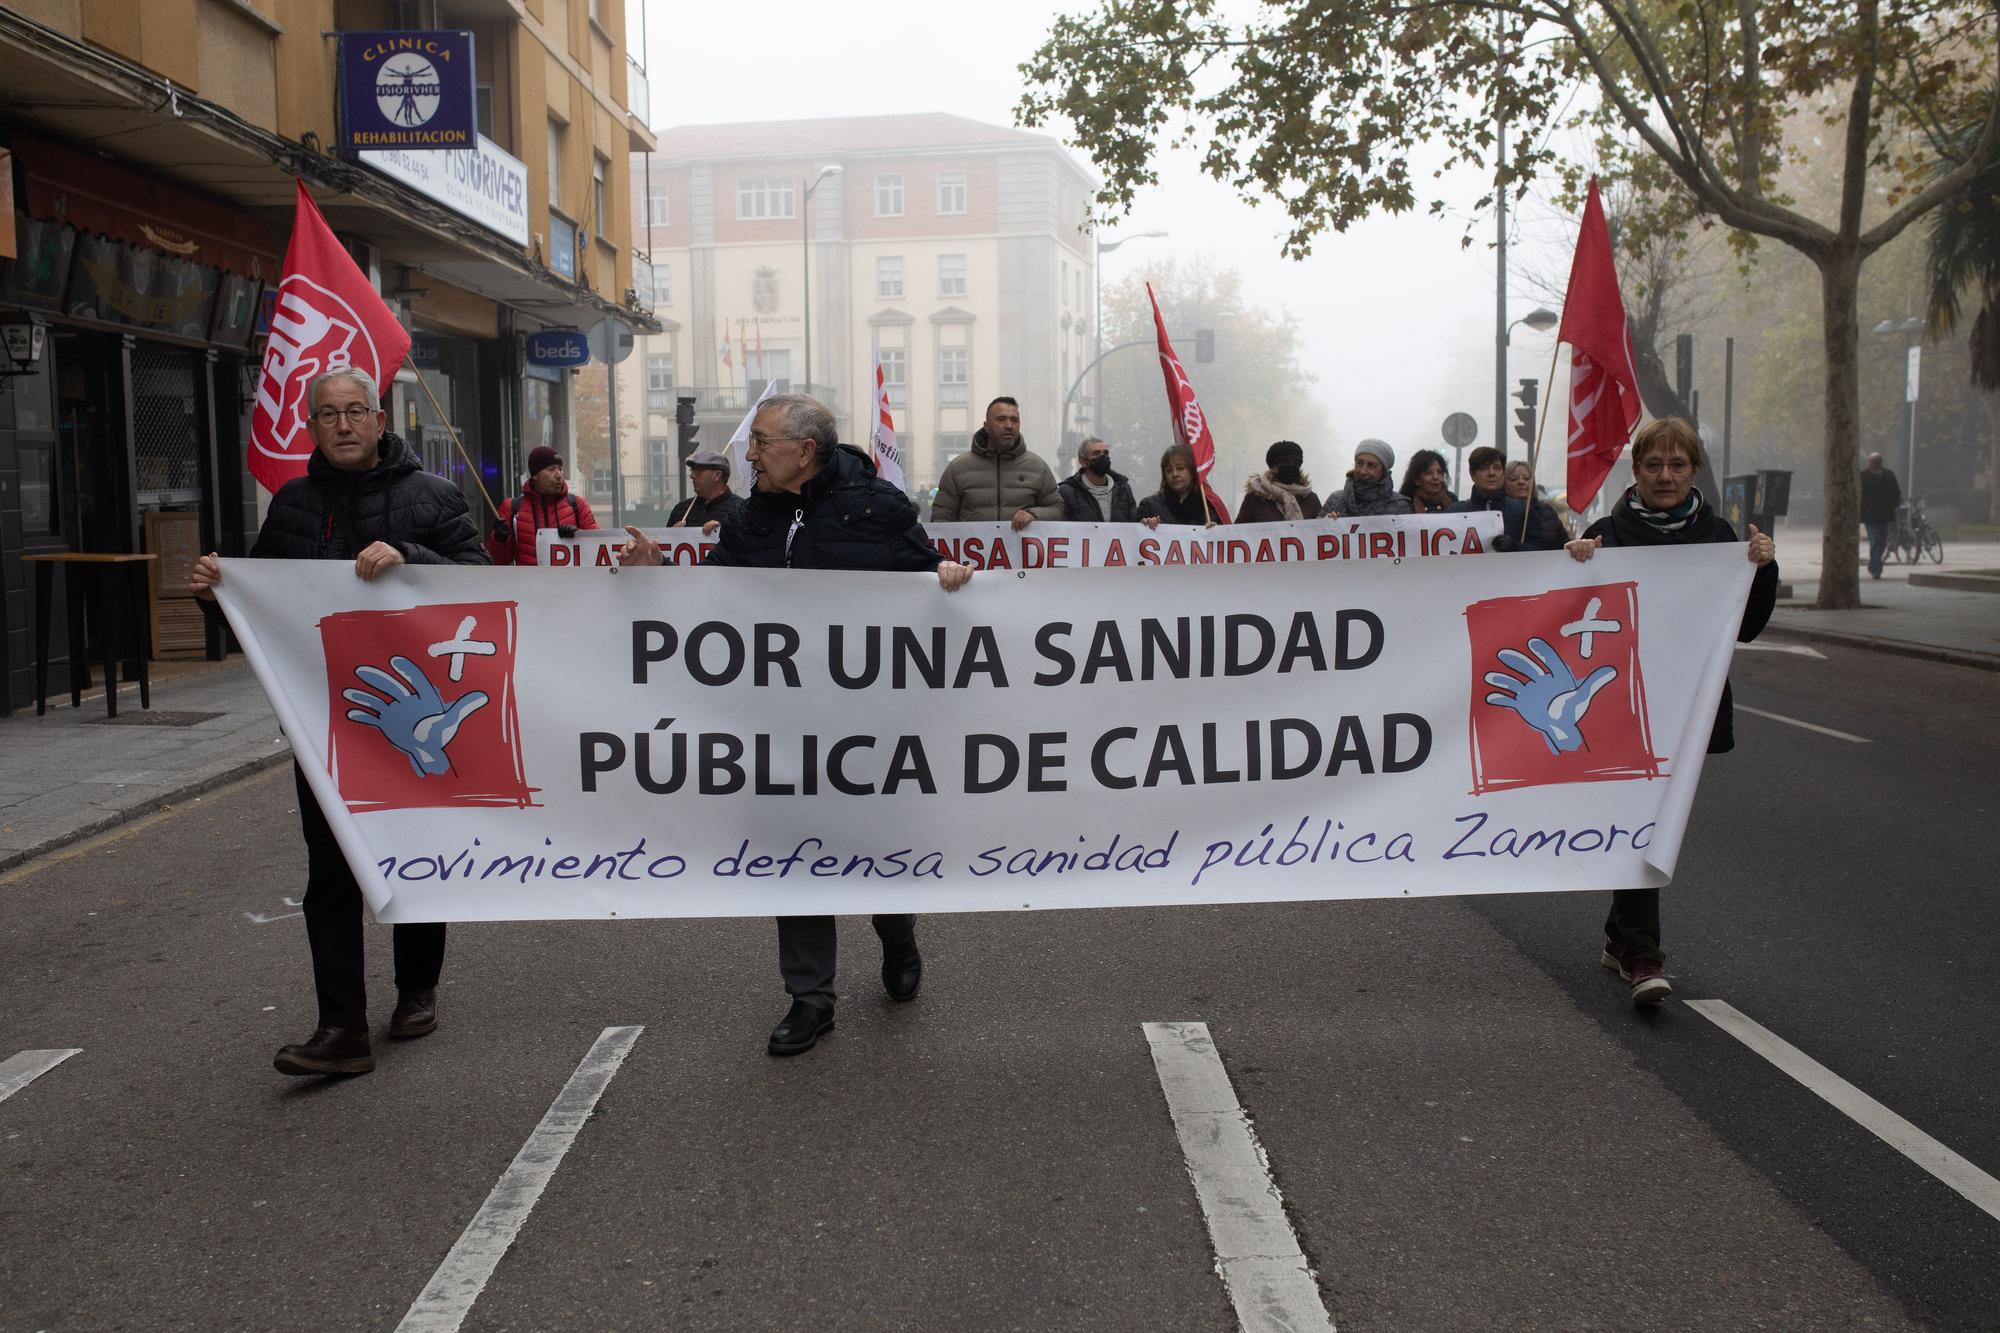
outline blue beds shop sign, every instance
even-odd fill
[[[588,363],[590,354],[584,333],[575,329],[548,329],[526,335],[526,358],[529,365],[544,367],[579,367]]]
[[[371,150],[460,150],[477,147],[474,39],[470,31],[341,32],[340,37],[341,151],[350,154]]]

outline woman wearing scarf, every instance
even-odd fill
[[[1635,481],[1607,514],[1566,548],[1577,561],[1588,561],[1600,546],[1665,546],[1705,543],[1732,543],[1739,540],[1728,522],[1712,510],[1692,481],[1705,462],[1699,438],[1692,426],[1679,417],[1653,421],[1641,429],[1630,448]],[[1628,982],[1635,1003],[1654,1003],[1669,997],[1673,990],[1663,971],[1658,889],[1614,890],[1600,962]],[[1767,623],[1775,605],[1778,577],[1774,541],[1750,526],[1747,558],[1757,566],[1737,637],[1739,642],[1752,641]],[[1721,753],[1733,749],[1732,695],[1726,679],[1706,752]]]
[[[1238,523],[1268,522],[1320,518],[1322,514],[1320,503],[1303,471],[1303,449],[1289,439],[1272,443],[1266,454],[1267,470],[1248,479],[1236,519]]]
[[[1165,450],[1160,459],[1160,487],[1156,493],[1141,500],[1138,505],[1138,519],[1149,528],[1156,529],[1163,524],[1199,527],[1209,527],[1230,521],[1227,512],[1213,512],[1206,503],[1197,482],[1196,463],[1192,451],[1187,446],[1176,444]]]
[[[1476,512],[1504,507],[1504,485],[1505,455],[1500,449],[1482,445],[1469,455],[1467,465],[1471,486],[1468,496],[1451,507],[1453,512]]]
[[[1412,513],[1421,514],[1449,512],[1458,501],[1449,488],[1450,476],[1444,457],[1436,450],[1424,449],[1416,452],[1410,462],[1399,490],[1410,502]]]
[[[1365,439],[1356,446],[1354,466],[1348,473],[1345,486],[1327,500],[1329,512],[1332,516],[1347,517],[1406,514],[1412,512],[1411,502],[1391,486],[1390,477],[1394,461],[1394,450],[1385,442],[1375,439]]]

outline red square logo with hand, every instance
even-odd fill
[[[340,612],[319,621],[328,675],[330,715],[328,765],[349,808],[356,813],[391,809],[455,806],[524,806],[532,804],[521,753],[514,677],[517,619],[515,602],[490,602],[427,606],[401,611]]]
[[[1475,794],[1529,786],[1660,777],[1663,761],[1652,749],[1638,646],[1637,584],[1625,582],[1477,602],[1466,609],[1472,668],[1470,712],[1471,764]]]

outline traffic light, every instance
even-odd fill
[[[1201,329],[1196,331],[1195,359],[1199,363],[1212,363],[1215,358],[1215,332],[1210,329]]]
[[[678,455],[683,461],[695,451],[699,429],[695,423],[695,409],[696,399],[692,396],[679,396],[677,400],[676,419],[678,430]]]
[[[1524,378],[1519,381],[1520,387],[1513,396],[1520,400],[1524,406],[1515,410],[1517,422],[1515,429],[1517,436],[1525,443],[1532,447],[1535,441],[1537,416],[1536,407],[1538,400],[1538,382],[1531,378]]]

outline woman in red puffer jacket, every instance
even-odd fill
[[[494,565],[538,565],[536,536],[540,529],[553,528],[565,539],[580,530],[595,530],[599,526],[586,500],[567,489],[561,456],[546,444],[533,449],[529,456],[529,475],[519,495],[504,503],[487,542],[487,551]]]

